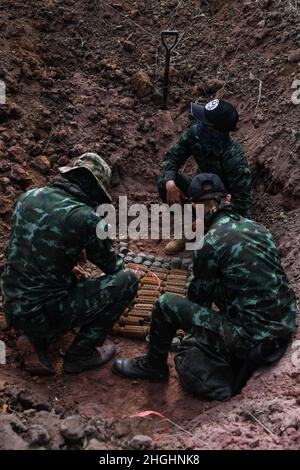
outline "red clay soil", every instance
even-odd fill
[[[96,151],[112,165],[114,195],[127,194],[132,202],[157,202],[156,179],[160,171],[163,154],[192,121],[188,115],[189,101],[207,101],[216,96],[232,101],[240,110],[241,122],[236,137],[244,146],[253,172],[256,197],[255,218],[268,226],[275,235],[285,268],[299,299],[300,289],[300,153],[299,106],[291,102],[293,80],[300,79],[299,21],[300,13],[292,1],[198,1],[120,1],[81,0],[13,1],[1,0],[0,77],[7,85],[7,106],[0,106],[0,245],[0,269],[4,264],[4,251],[8,239],[13,208],[17,197],[26,189],[45,184],[57,175],[57,167],[86,151]],[[89,448],[92,425],[99,430],[94,434],[104,448],[129,448],[133,434],[141,433],[156,437],[158,418],[135,421],[128,416],[146,410],[157,410],[182,428],[171,425],[167,432],[150,446],[163,448],[262,449],[295,449],[300,447],[299,391],[300,375],[299,343],[295,341],[282,361],[272,369],[256,373],[239,396],[226,403],[201,401],[184,392],[179,383],[170,357],[171,379],[168,385],[151,384],[124,380],[111,374],[110,366],[75,376],[63,376],[59,372],[55,378],[32,378],[19,366],[16,333],[8,332],[0,310],[0,339],[7,342],[8,364],[0,367],[0,420],[11,419],[15,412],[27,428],[17,432],[15,448],[35,446],[30,426],[44,423],[51,437],[40,445],[46,448]],[[164,52],[160,43],[161,29],[179,29],[180,41],[174,53],[171,71],[171,92],[168,112],[160,110]],[[57,437],[61,419],[77,413],[85,426],[85,438],[74,444]],[[140,354],[146,346],[143,342],[112,338],[118,345],[119,357]],[[138,242],[138,250],[162,254],[164,243]],[[0,433],[0,448],[6,448],[5,436]],[[15,432],[10,424],[9,433]]]

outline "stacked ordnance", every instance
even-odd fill
[[[149,333],[152,310],[156,301],[162,294],[167,292],[176,294],[185,298],[187,290],[189,271],[181,269],[166,269],[152,266],[151,271],[148,269],[139,269],[137,274],[139,278],[139,288],[136,297],[132,303],[122,314],[112,331],[113,334],[128,337],[145,339]],[[128,263],[126,267],[136,272],[136,265]]]

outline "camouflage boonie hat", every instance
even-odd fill
[[[72,167],[68,166],[60,167],[59,170],[62,174],[65,174],[80,169],[84,169],[91,173],[95,179],[100,189],[104,194],[107,198],[110,203],[112,200],[109,192],[111,176],[112,172],[108,164],[97,154],[88,152],[80,156],[74,163]]]

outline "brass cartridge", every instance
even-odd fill
[[[139,296],[138,294],[138,296],[135,300],[136,303],[141,303],[154,305],[155,302],[157,298],[155,297]]]
[[[173,286],[184,287],[186,286],[186,282],[182,280],[183,281],[175,281],[171,280],[166,283],[164,287],[165,289],[169,286]]]
[[[122,330],[121,333],[122,335],[134,338],[145,338],[147,335],[150,329],[144,326],[133,326],[129,325],[122,328],[120,329]]]
[[[121,334],[121,328],[119,324],[115,324],[111,332],[112,334],[117,335]]]
[[[151,305],[147,304],[137,303],[134,306],[134,310],[140,310],[151,311],[152,309]]]
[[[142,339],[146,337],[149,331],[149,327],[143,326],[128,325],[124,326],[120,326],[116,324],[113,328],[112,333],[116,335],[121,335],[127,337],[138,338],[142,338]]]
[[[167,274],[168,272],[168,270],[164,268],[158,267],[150,267],[149,271],[151,271],[155,273],[156,275],[163,274]]]
[[[180,269],[174,268],[170,270],[170,274],[179,274],[183,275],[183,274],[187,275],[189,273],[184,269]]]
[[[160,292],[157,290],[146,290],[142,289],[138,291],[138,297],[142,297],[144,296],[148,297],[152,297],[156,298],[160,296]]]
[[[161,292],[162,288],[162,285],[158,290],[157,286],[158,287],[157,285],[151,285],[145,284],[140,287],[144,290],[152,291]]]
[[[137,325],[135,326],[143,325],[143,324],[145,320],[142,316],[136,316],[130,315],[124,319],[124,325]],[[121,318],[119,321],[119,322],[121,326]]]
[[[167,273],[163,272],[155,272],[155,275],[161,280],[165,280],[167,277],[168,273],[166,272]]]
[[[141,280],[141,284],[142,286],[147,285],[152,285],[156,287],[158,287],[158,280],[153,277],[145,277]]]
[[[182,280],[186,281],[187,277],[187,275],[171,275],[171,274],[167,277],[167,281],[173,280],[176,281]]]
[[[132,309],[134,310],[131,310],[129,317],[126,317],[127,320],[127,318],[132,317],[130,318],[134,317],[141,318],[144,320],[150,320],[151,314],[153,312],[149,311],[145,311],[139,310]]]
[[[167,289],[166,287],[165,292],[169,292],[179,294],[183,294],[181,295],[185,296],[186,290],[184,288],[174,287],[171,286]]]

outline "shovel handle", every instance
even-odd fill
[[[161,34],[161,36],[162,42],[166,50],[166,51],[170,53],[175,47],[177,44],[179,35],[178,31],[172,30],[163,30]],[[166,38],[169,37],[173,37],[174,41],[172,45],[171,46],[166,43]]]

